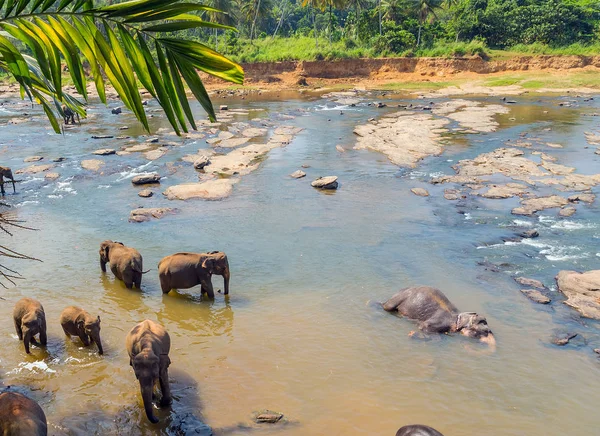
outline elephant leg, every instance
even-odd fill
[[[125,284],[126,288],[131,289],[133,288],[133,282],[125,282]]]
[[[164,369],[160,374],[159,379],[162,396],[160,403],[160,405],[164,407],[172,404],[172,399],[168,377],[168,370]]]
[[[141,281],[142,277],[141,273],[135,273],[133,277],[133,282],[137,289],[141,290]]]
[[[71,335],[64,326],[62,327],[65,334],[69,339],[71,337]]]
[[[160,276],[160,281],[161,287],[163,294],[166,294],[170,292],[171,288],[170,284],[166,277]]]
[[[5,195],[4,185],[4,181],[2,180],[0,180],[0,191],[1,195]]]
[[[206,278],[201,281],[201,289],[204,289],[210,299],[214,299],[214,293],[212,284],[210,278]]]
[[[78,335],[81,340],[85,346],[89,346],[90,344],[88,335],[84,333],[81,333]]]
[[[46,346],[47,344],[47,336],[46,331],[44,328],[40,333],[40,341],[41,345]]]
[[[14,323],[18,338],[21,342],[23,339],[23,334],[20,322],[19,322],[15,319],[14,318]]]

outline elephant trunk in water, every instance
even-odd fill
[[[29,354],[30,352],[30,344],[34,338],[34,336],[31,331],[32,330],[29,330],[24,333],[24,335],[23,340],[26,353]]]
[[[152,393],[154,384],[152,379],[146,380],[140,379],[141,392],[145,410],[147,416],[150,421],[154,424],[158,423],[159,419],[154,416],[153,411]]]
[[[90,336],[91,340],[97,345],[99,354],[101,355],[103,354],[103,350],[101,341],[99,333],[98,334],[94,334]]]
[[[229,291],[229,285],[230,275],[229,266],[227,265],[225,269],[223,274],[224,280],[224,295],[228,295]]]

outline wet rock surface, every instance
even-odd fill
[[[31,156],[24,159],[23,162],[28,163],[32,162],[36,162],[45,159],[41,156],[37,156]]]
[[[535,289],[524,289],[520,291],[528,298],[532,301],[537,303],[540,304],[547,304],[551,302],[551,299],[540,292],[539,290]]]
[[[101,149],[93,151],[92,154],[99,155],[111,155],[116,153],[116,150],[114,149],[110,149],[106,148],[108,149]]]
[[[81,167],[84,169],[92,171],[99,171],[100,169],[104,164],[104,162],[100,160],[96,159],[92,159],[88,160],[85,160],[81,161]]]
[[[208,156],[203,155],[199,157],[194,161],[193,166],[194,168],[200,170],[205,168],[209,163],[210,165],[210,160]]]
[[[134,185],[155,184],[160,183],[161,176],[155,173],[150,173],[152,174],[144,174],[136,176],[131,179],[131,183]]]
[[[339,179],[335,176],[328,176],[324,177],[320,177],[315,180],[311,183],[311,187],[312,186],[319,189],[329,189],[334,190],[338,188],[338,184],[337,179]]]
[[[148,189],[145,189],[138,192],[138,196],[141,197],[145,198],[152,197],[154,192]]]
[[[411,191],[414,195],[423,197],[427,197],[429,196],[429,192],[426,189],[422,188],[411,188]]]
[[[302,178],[306,176],[306,174],[304,171],[298,170],[290,174],[290,177],[295,178],[295,179]]]
[[[28,167],[21,169],[15,171],[15,174],[38,174],[42,172],[48,171],[54,167],[54,165],[50,164],[44,164],[40,165],[32,165]]]
[[[538,280],[524,277],[516,277],[514,280],[518,283],[524,286],[530,287],[538,289],[546,289],[546,288],[542,282]]]
[[[563,270],[559,272],[556,278],[559,291],[567,297],[566,304],[579,311],[583,317],[596,319],[600,319],[600,270],[594,270],[581,273],[576,271]]]
[[[177,209],[169,208],[139,208],[131,211],[129,221],[139,223],[149,221],[152,219],[158,219],[163,218],[165,215],[177,213]]]
[[[233,185],[239,181],[239,179],[216,179],[198,183],[186,183],[169,187],[165,191],[163,194],[170,200],[185,200],[197,198],[207,200],[219,200],[227,197],[232,193]]]

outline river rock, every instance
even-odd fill
[[[538,280],[524,277],[516,277],[514,280],[518,283],[522,285],[539,289],[546,289],[546,288],[542,282]]]
[[[459,161],[458,164],[453,167],[459,176],[477,177],[487,175],[491,175],[500,173],[508,177],[523,176],[548,176],[547,172],[541,170],[535,162],[524,157],[524,151],[513,148],[500,148],[488,153],[484,153],[470,160],[468,159]]]
[[[45,179],[52,181],[58,179],[60,176],[61,175],[55,172],[50,172],[45,174]]]
[[[411,192],[416,195],[418,196],[427,197],[429,196],[429,194],[427,190],[423,188],[411,188]]]
[[[250,138],[244,137],[238,138],[232,137],[232,138],[221,140],[218,142],[216,146],[223,148],[233,148],[238,147],[245,144],[249,141]]]
[[[542,304],[547,304],[551,302],[551,299],[544,295],[538,290],[532,289],[524,289],[520,291],[531,300],[537,303]]]
[[[220,105],[219,109],[222,111],[227,111],[229,109],[227,105]]]
[[[489,189],[485,192],[479,195],[483,197],[493,199],[504,199],[516,196],[521,196],[526,192],[527,188],[525,185],[514,183],[508,183],[504,185],[490,185]]]
[[[445,189],[444,192],[444,198],[448,200],[454,201],[459,199],[460,198],[459,191],[454,189]]]
[[[145,152],[144,154],[145,158],[152,161],[158,159],[166,154],[167,150],[167,148],[163,147],[157,149]]]
[[[145,198],[152,197],[154,192],[148,189],[145,189],[138,192],[138,196]]]
[[[539,236],[539,232],[538,231],[534,229],[530,229],[519,233],[518,235],[523,238],[529,239],[530,238],[535,238]]]
[[[563,346],[569,343],[571,339],[577,337],[577,333],[568,332],[566,333],[560,333],[555,335],[551,340],[552,343],[559,346]]]
[[[52,162],[62,162],[66,160],[66,158],[64,157],[58,157],[53,159],[52,158]]]
[[[336,150],[341,153],[344,153],[346,150],[340,145],[336,145]]]
[[[564,217],[569,217],[575,214],[576,213],[576,209],[575,208],[571,206],[566,206],[568,207],[563,207],[559,212],[559,216]]]
[[[194,161],[193,166],[196,169],[200,170],[202,169],[209,164],[210,164],[210,160],[208,156],[203,155]]]
[[[91,159],[89,160],[85,160],[81,161],[81,167],[87,170],[95,171],[99,171],[100,167],[104,165],[104,162],[100,160],[96,159]]]
[[[291,177],[296,179],[301,178],[306,176],[306,173],[300,170],[298,170],[290,174],[290,178]]]
[[[136,176],[131,179],[132,184],[135,185],[151,184],[160,183],[161,178],[158,174],[154,173],[149,173],[151,174],[144,174]]]
[[[47,171],[55,166],[51,164],[45,164],[43,165],[32,165],[28,167],[21,169],[15,171],[15,174],[36,174]]]
[[[569,196],[567,200],[570,202],[576,203],[580,201],[582,201],[588,203],[593,203],[595,199],[595,195],[590,193],[588,194],[584,193],[580,193],[575,195]]]
[[[248,128],[241,132],[244,137],[251,138],[262,136],[265,136],[268,132],[268,130],[264,128]]]
[[[568,200],[566,198],[556,195],[552,195],[550,196],[533,198],[524,200],[521,201],[521,207],[514,208],[511,212],[516,215],[522,215],[529,216],[541,210],[553,208],[561,207],[567,204]]]
[[[169,208],[139,208],[131,211],[129,219],[130,222],[135,222],[139,223],[151,220],[152,218],[157,219],[161,218],[167,214],[172,214],[177,212],[177,209]]]
[[[91,138],[94,139],[110,139],[114,137],[113,135],[92,135]]]
[[[133,152],[144,152],[149,150],[153,147],[149,144],[144,143],[142,144],[138,144],[125,148],[123,151],[130,153]]]
[[[227,197],[231,194],[233,185],[237,183],[238,179],[218,179],[197,183],[187,183],[169,187],[163,194],[170,200],[186,200],[196,198],[208,200],[219,200]]]
[[[122,113],[122,111],[121,107],[116,107],[111,110],[111,113],[117,115]]]
[[[114,149],[100,149],[92,152],[92,154],[99,155],[111,155],[116,153],[116,150]]]
[[[567,298],[566,304],[578,310],[584,317],[596,319],[600,319],[600,270],[592,270],[587,272],[581,273],[574,271],[563,270],[559,272],[556,278],[559,291],[563,293]]]
[[[148,139],[144,142],[149,143],[157,143],[159,142],[159,138],[157,137],[153,137]]]
[[[284,414],[273,412],[268,411],[258,414],[255,419],[256,423],[276,423],[282,419]]]
[[[324,177],[320,177],[315,180],[311,183],[311,186],[321,189],[337,189],[338,187],[337,177],[335,176],[328,176]]]
[[[27,163],[32,162],[36,162],[44,159],[43,158],[42,156],[39,156],[35,155],[37,156],[32,156],[25,158],[23,162]]]

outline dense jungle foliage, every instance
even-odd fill
[[[194,29],[189,32],[233,59],[241,62],[298,59],[328,59],[350,57],[403,56],[459,56],[479,53],[484,56],[488,49],[515,49],[521,52],[550,53],[599,53],[600,2],[593,0],[209,0],[210,5],[225,12],[208,14],[211,21],[234,26],[240,33],[210,29]]]

